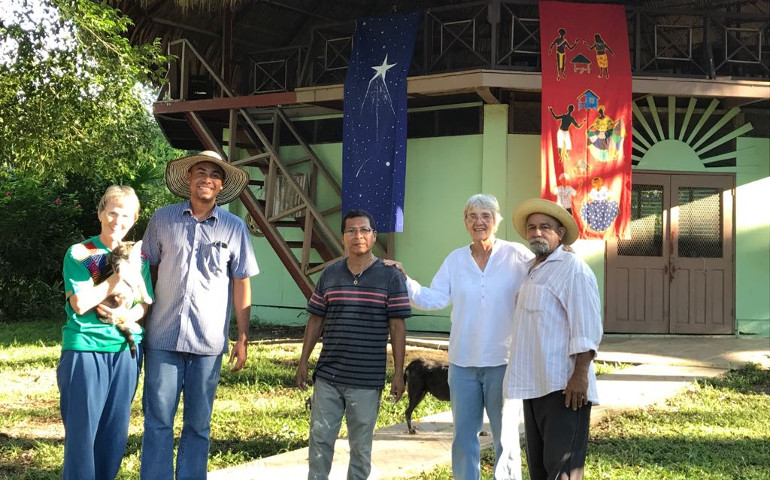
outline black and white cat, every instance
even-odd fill
[[[97,316],[102,322],[113,325],[124,335],[128,343],[132,357],[136,358],[136,347],[133,334],[141,332],[141,326],[136,321],[128,319],[127,314],[136,302],[152,303],[152,299],[148,292],[142,275],[141,240],[137,242],[123,242],[107,255],[107,267],[102,277],[106,279],[115,271],[122,280],[115,289],[113,293],[104,300],[103,304],[111,308],[113,312],[107,315],[97,314]]]

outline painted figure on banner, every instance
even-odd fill
[[[566,79],[565,70],[565,65],[566,49],[573,50],[580,40],[577,37],[571,45],[566,38],[566,31],[563,27],[558,30],[558,36],[553,40],[549,46],[548,54],[550,55],[554,48],[556,49],[557,71],[557,81],[560,79]]]
[[[567,210],[572,215],[572,198],[578,193],[569,183],[569,178],[567,174],[563,173],[558,177],[559,185],[556,189],[555,194],[557,198],[557,204]]]
[[[574,106],[570,103],[565,114],[558,115],[554,112],[553,108],[549,106],[548,109],[555,120],[559,121],[560,125],[557,134],[557,146],[559,150],[559,163],[569,158],[569,152],[572,148],[570,129],[573,125],[579,129],[581,128],[585,122],[578,123],[573,116]]]
[[[538,3],[540,30],[540,52],[542,59],[541,154],[541,197],[549,200],[571,213],[577,224],[580,238],[587,239],[623,238],[627,235],[630,218],[631,194],[632,81],[626,10],[622,5],[577,3],[543,0]]]
[[[588,128],[587,133],[588,137],[587,141],[588,149],[594,159],[604,162],[617,160],[619,155],[622,151],[621,147],[624,139],[625,133],[620,119],[614,120],[605,113],[605,106],[600,105],[597,110],[597,116]]]
[[[607,51],[614,56],[614,52],[610,47],[602,38],[600,34],[596,33],[594,37],[594,44],[590,45],[586,41],[582,42],[591,50],[595,51],[597,64],[599,70],[598,73],[598,78],[602,78],[604,76],[609,80],[609,64],[607,55]]]
[[[602,232],[608,229],[613,223],[619,212],[618,202],[611,200],[611,194],[608,188],[604,184],[603,178],[599,177],[594,177],[591,182],[592,188],[588,195],[588,200],[584,203],[580,213],[584,223],[593,230],[598,232]]]

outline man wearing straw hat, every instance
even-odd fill
[[[148,256],[157,299],[147,321],[145,338],[144,429],[141,464],[142,480],[206,479],[211,414],[223,356],[228,350],[228,331],[232,305],[235,310],[238,332],[229,360],[231,371],[241,370],[246,362],[251,300],[250,277],[259,273],[246,225],[241,219],[217,206],[233,201],[245,187],[249,179],[247,172],[226,162],[214,151],[203,152],[169,162],[166,169],[166,183],[171,193],[189,200],[158,209],[152,217],[143,239],[143,252]],[[176,473],[173,468],[174,418],[182,391],[184,394],[184,419],[177,457]]]
[[[602,321],[598,288],[594,274],[585,262],[565,248],[578,238],[578,228],[573,218],[564,208],[549,200],[534,198],[521,203],[514,212],[513,223],[518,233],[528,241],[535,256],[529,266],[528,274],[516,294],[513,341],[504,383],[505,398],[523,399],[527,461],[531,480],[569,480],[582,479],[587,444],[591,405],[599,403],[593,362],[602,336]]]

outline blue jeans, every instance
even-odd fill
[[[183,426],[177,454],[176,480],[206,480],[210,426],[213,403],[220,374],[222,355],[207,356],[145,348],[145,376],[143,402],[144,424],[140,475],[142,480],[174,480],[173,459],[174,437],[173,429],[174,419],[179,403],[180,393],[184,392]]]
[[[60,409],[65,431],[63,473],[62,480],[114,480],[118,473],[125,451],[127,440],[131,404],[134,397],[141,368],[142,354],[141,345],[137,345],[137,358],[132,358],[128,350],[112,353],[62,350],[57,372],[57,381],[60,392]]]
[[[478,435],[482,428],[484,410],[486,410],[492,433],[496,459],[500,459],[502,452],[501,438],[502,433],[503,398],[502,387],[506,365],[487,367],[463,367],[450,363],[448,377],[451,395],[451,403],[454,425],[454,431],[452,447],[452,470],[454,480],[478,480],[480,476],[480,443]]]
[[[372,440],[380,405],[381,389],[365,389],[333,384],[318,378],[315,383],[312,398],[309,443],[309,480],[327,480],[331,469],[335,443],[340,429],[343,413],[346,417],[350,455],[347,480],[366,480],[370,475]]]

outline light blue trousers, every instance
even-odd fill
[[[452,448],[452,470],[454,480],[480,480],[480,443],[478,435],[482,428],[485,409],[488,417],[494,445],[496,462],[495,472],[508,472],[505,480],[521,478],[521,468],[520,451],[511,449],[507,451],[504,460],[502,438],[514,435],[518,440],[518,421],[507,421],[504,428],[503,419],[504,409],[508,418],[520,418],[520,402],[503,402],[502,386],[506,365],[487,367],[463,367],[450,363],[448,377],[450,387],[454,429]],[[506,465],[498,465],[502,460]]]
[[[321,379],[316,379],[313,390],[309,441],[309,480],[327,480],[330,472],[334,453],[334,445],[340,430],[343,413],[346,419],[350,452],[347,480],[367,480],[371,470],[371,461],[372,439],[380,404],[381,390],[357,388],[329,383]]]

